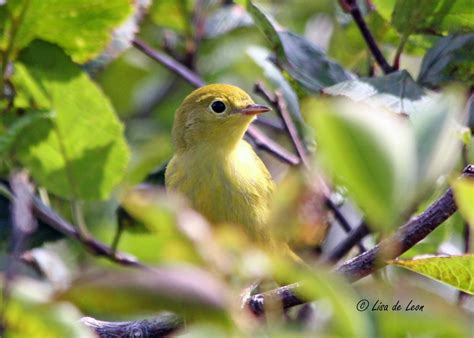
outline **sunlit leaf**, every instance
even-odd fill
[[[432,33],[440,33],[447,32],[452,33],[472,30],[474,26],[474,13],[472,10],[472,4],[470,0],[421,0],[417,1],[407,0],[397,0],[392,15],[392,22],[399,32],[407,36],[415,32]]]
[[[128,158],[128,152],[123,133],[123,127],[116,117],[108,100],[92,80],[68,59],[59,48],[40,42],[35,42],[20,55],[21,64],[28,70],[30,75],[44,89],[51,101],[52,118],[38,120],[36,124],[27,130],[22,138],[18,140],[16,149],[19,158],[39,183],[55,194],[68,198],[96,199],[107,197],[123,175]]]
[[[312,124],[316,130],[316,139],[321,160],[328,173],[347,187],[349,193],[366,214],[370,224],[375,227],[384,228],[396,225],[400,219],[401,214],[411,201],[414,195],[413,186],[416,175],[416,146],[413,133],[407,120],[395,114],[382,110],[376,110],[366,105],[357,104],[352,101],[344,100],[327,108],[327,110],[313,113]]]
[[[345,96],[357,102],[362,102],[376,108],[383,108],[398,113],[403,113],[409,115],[413,114],[424,108],[431,99],[423,88],[415,82],[406,70],[403,70],[379,77],[360,78],[339,83],[333,86],[324,88],[323,93],[335,96]]]
[[[428,258],[422,258],[410,260],[399,260],[391,261],[390,264],[402,267],[408,269],[426,276],[452,286],[467,293],[474,294],[474,255],[464,255],[462,256],[436,256]]]
[[[37,38],[60,45],[75,62],[83,63],[98,55],[107,45],[111,39],[111,33],[114,27],[118,26],[131,12],[131,2],[127,0],[104,1],[100,0],[18,0],[7,2],[12,15],[20,24],[15,35],[14,47],[20,49],[26,47],[31,41]]]
[[[418,78],[418,82],[425,86],[436,87],[443,85],[450,81],[462,81],[468,86],[474,84],[474,33],[463,35],[451,35],[440,39],[424,56],[420,71]]]
[[[274,23],[256,6],[249,0],[247,8],[252,16],[256,24],[263,32],[271,44],[277,55],[278,61],[285,70],[297,81],[307,89],[313,91],[318,91],[325,87],[332,85],[339,82],[351,79],[354,77],[335,62],[329,59],[323,50],[302,37],[286,30],[280,28]]]

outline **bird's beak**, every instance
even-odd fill
[[[271,111],[271,108],[268,107],[264,105],[258,104],[251,104],[246,107],[242,109],[241,108],[238,112],[245,115],[254,115]]]

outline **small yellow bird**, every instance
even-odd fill
[[[274,242],[267,225],[267,218],[275,185],[268,170],[249,144],[243,138],[245,132],[257,114],[271,111],[268,107],[255,103],[247,93],[235,86],[224,84],[213,84],[199,88],[186,97],[176,112],[172,133],[175,149],[175,153],[167,167],[165,174],[166,188],[184,194],[190,201],[193,207],[213,223],[228,223],[242,225],[246,231],[258,244],[273,248]]]

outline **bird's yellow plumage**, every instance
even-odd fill
[[[187,96],[176,112],[173,128],[173,139],[175,146],[175,153],[166,170],[165,179],[167,188],[181,192],[191,201],[193,207],[214,223],[231,223],[243,226],[248,234],[258,243],[268,246],[274,245],[266,223],[274,187],[274,183],[267,169],[248,143],[242,139],[245,132],[257,113],[268,111],[267,107],[255,104],[249,95],[237,87],[223,84],[213,84],[198,89]]]

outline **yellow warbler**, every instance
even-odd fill
[[[213,84],[199,88],[186,97],[176,112],[172,133],[175,149],[175,153],[165,172],[165,180],[167,188],[181,192],[189,199],[193,207],[201,213],[213,223],[228,223],[242,225],[247,233],[259,244],[269,247],[274,247],[273,241],[266,223],[274,187],[274,183],[266,167],[243,137],[246,130],[257,114],[269,111],[267,106],[256,104],[247,93],[235,86],[223,84]]]

